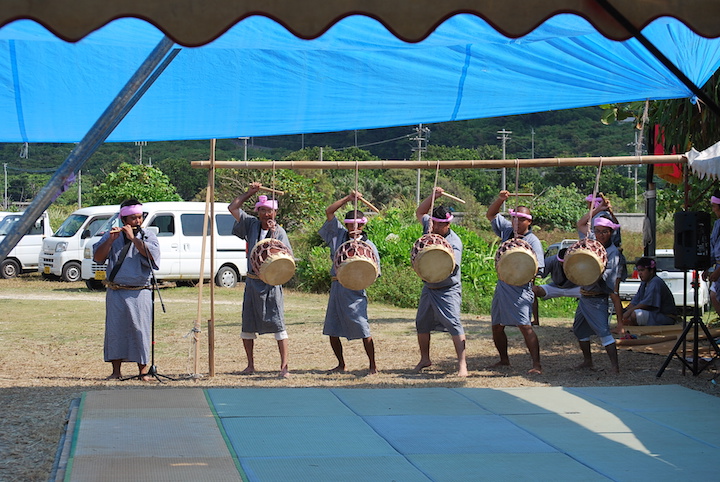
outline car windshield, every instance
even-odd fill
[[[675,268],[674,261],[674,256],[660,256],[656,258],[657,271],[679,271]]]
[[[19,215],[9,215],[4,218],[0,223],[0,235],[7,235],[15,222],[19,220],[21,216]]]
[[[74,236],[84,223],[88,216],[86,215],[71,214],[62,224],[59,228],[55,233],[54,236],[59,237],[70,237]]]
[[[116,213],[103,224],[98,230],[95,234],[95,236],[101,236],[105,234],[109,230],[114,227],[119,227],[120,223],[118,213]]]

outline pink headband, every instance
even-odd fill
[[[588,202],[596,201],[593,204],[593,206],[599,206],[602,201],[602,198],[600,197],[595,197],[597,198],[592,197],[592,194],[589,195],[589,196],[584,199]]]
[[[532,215],[520,212],[516,212],[515,210],[511,209],[508,210],[510,216],[517,217],[519,217],[527,219],[532,220]]]
[[[120,216],[123,217],[135,214],[142,214],[143,212],[142,206],[141,204],[137,204],[135,205],[125,206],[120,208]]]
[[[595,218],[594,223],[595,226],[601,226],[608,227],[614,230],[620,228],[620,225],[614,223],[610,220],[604,217],[597,217],[599,218]]]
[[[655,260],[651,260],[653,259],[649,260],[649,265],[644,265],[647,263],[639,263],[641,262],[636,263],[637,268],[638,267],[654,269],[656,268],[656,264]]]
[[[713,196],[711,196],[711,200],[710,198],[712,204],[720,204],[720,198]]]
[[[363,216],[362,218],[345,218],[344,221],[345,224],[356,224],[354,223],[361,224],[366,224],[367,222],[367,218]]]
[[[269,200],[266,195],[260,195],[254,209],[256,211],[261,207],[271,208],[269,209],[277,210],[278,206],[277,200]]]
[[[433,217],[431,215],[431,219],[436,222],[451,222],[454,218],[454,217],[451,213],[447,213],[445,219]]]

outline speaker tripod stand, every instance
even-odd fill
[[[655,377],[660,378],[674,356],[676,357],[696,376],[709,366],[711,365],[713,361],[720,358],[720,348],[715,341],[706,325],[703,323],[699,306],[699,281],[698,277],[699,273],[695,270],[695,275],[692,284],[694,291],[694,299],[693,316],[691,320],[685,327],[682,333],[662,366]],[[699,349],[699,337],[701,328],[708,341],[711,349],[714,353],[709,361],[700,366]],[[677,353],[680,346],[687,342],[687,337],[691,330],[693,330],[692,349],[692,363],[688,362],[687,358]]]

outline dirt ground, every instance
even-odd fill
[[[166,313],[156,306],[156,365],[158,372],[177,379],[163,382],[107,381],[111,367],[102,361],[104,293],[91,293],[79,285],[40,282],[22,283],[0,280],[0,335],[3,348],[0,358],[0,401],[3,411],[0,421],[0,481],[48,480],[72,400],[91,390],[123,390],[152,387],[163,390],[192,387],[343,387],[348,388],[439,387],[471,387],[490,388],[552,386],[628,386],[652,384],[677,384],[720,397],[713,378],[718,374],[714,365],[695,377],[688,371],[683,375],[681,362],[674,358],[659,379],[657,374],[667,357],[624,350],[620,352],[621,374],[611,374],[605,351],[597,344],[593,346],[594,370],[576,370],[582,359],[568,319],[543,319],[535,331],[540,339],[543,374],[529,376],[530,358],[518,329],[507,328],[512,366],[495,369],[487,368],[498,360],[492,340],[489,314],[465,314],[462,319],[466,328],[469,378],[456,377],[455,355],[449,335],[442,333],[433,334],[431,353],[434,365],[417,375],[412,370],[419,358],[414,327],[414,310],[370,305],[371,328],[376,347],[379,375],[367,376],[367,360],[360,341],[344,342],[347,373],[329,375],[325,372],[336,364],[326,336],[321,333],[327,296],[285,291],[286,317],[290,339],[290,379],[277,378],[279,361],[275,340],[267,335],[256,340],[256,374],[240,375],[246,360],[239,337],[242,288],[217,291],[213,312],[209,309],[207,285],[199,309],[197,288],[178,288],[161,291]],[[209,330],[207,321],[212,315],[214,321],[214,376],[209,377]],[[202,322],[198,345],[192,344],[192,331],[199,310]],[[123,375],[136,375],[137,368],[128,364]]]

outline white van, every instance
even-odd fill
[[[115,214],[119,211],[119,205],[110,205],[81,208],[75,211],[67,218],[53,235],[45,239],[43,243],[43,248],[38,261],[38,269],[44,277],[58,277],[64,281],[72,282],[81,280],[81,263],[86,242],[91,237]]]
[[[157,229],[157,237],[160,245],[161,259],[155,276],[158,281],[176,281],[192,283],[199,281],[205,202],[148,202],[143,204],[145,218],[141,227]],[[232,234],[234,219],[228,210],[228,203],[214,203],[215,223],[215,274],[210,274],[210,233],[208,229],[206,244],[206,255],[203,279],[214,279],[217,286],[224,287],[234,287],[241,278],[247,274],[246,243]],[[120,225],[121,221],[116,214],[87,242],[82,263],[82,277],[89,289],[100,289],[106,274],[106,264],[98,264],[92,258],[92,247],[108,229]]]
[[[0,277],[7,279],[13,278],[22,273],[37,271],[38,267],[38,259],[42,249],[43,242],[45,238],[52,235],[52,230],[47,212],[43,212],[26,234],[20,239],[16,245],[0,263]],[[23,215],[23,213],[17,213],[2,212],[0,215],[0,242],[3,240],[15,223],[17,223]]]

